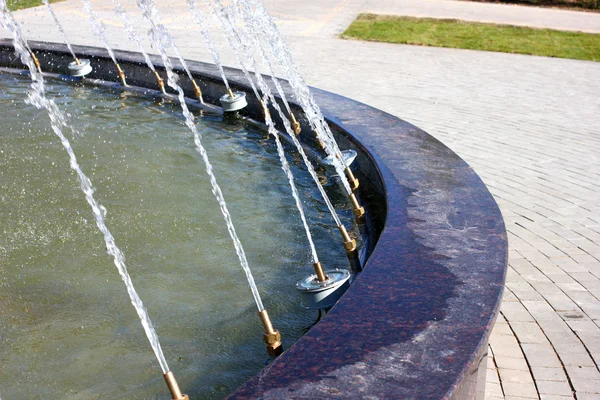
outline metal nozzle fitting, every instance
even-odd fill
[[[197,98],[200,103],[204,104],[204,102],[202,92],[200,88],[195,81],[195,80],[191,79],[193,80],[191,81],[194,89],[194,92]]]
[[[327,280],[327,276],[325,275],[324,270],[321,263],[319,262],[315,262],[314,265],[315,272],[317,276],[318,281],[320,282],[324,282]]]
[[[318,145],[321,150],[324,150],[325,148],[325,144],[318,135],[319,134],[315,131],[314,131],[316,138],[317,145]]]
[[[261,105],[263,109],[263,112],[265,120],[270,119],[271,119],[270,111],[269,110],[267,106],[263,100],[260,100]]]
[[[344,225],[339,225],[338,228],[342,236],[344,243],[344,247],[346,250],[347,255],[352,255],[352,256],[356,255],[357,251],[356,240],[351,238],[350,237]]]
[[[33,52],[30,52],[30,55],[39,73],[42,73],[41,67],[40,63],[38,59]]]
[[[350,199],[352,203],[353,207],[353,212],[355,216],[356,220],[361,220],[365,213],[364,207],[360,206],[356,197],[354,193],[350,193]]]
[[[164,374],[164,378],[171,394],[172,400],[189,400],[189,396],[182,394],[178,384],[172,372],[170,371]]]
[[[123,86],[128,86],[127,84],[125,75],[119,64],[117,62],[116,66],[118,74],[119,77]]]
[[[356,179],[352,171],[349,167],[346,167],[345,169],[345,173],[350,184],[351,190],[353,191],[357,190],[359,186],[359,182],[358,179]]]
[[[166,94],[164,82],[162,78],[160,76],[155,70],[154,72],[157,84],[159,88],[163,94]]]
[[[77,65],[81,65],[81,64],[80,60],[76,57],[75,56],[74,60],[76,64]]]
[[[281,339],[281,335],[279,331],[274,329],[271,322],[266,309],[259,312],[259,316],[264,327],[265,332],[263,338],[266,344],[268,354],[272,357],[276,357],[282,354],[283,350]]]
[[[230,98],[234,98],[235,96],[232,90],[230,90],[232,89],[228,87],[227,90],[227,92],[230,97]]]
[[[301,132],[301,127],[299,123],[296,119],[293,113],[290,113],[291,119],[291,125],[293,130],[296,135],[299,135]]]

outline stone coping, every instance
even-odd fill
[[[492,196],[475,172],[456,154],[424,131],[394,116],[344,97],[314,88],[313,93],[342,148],[353,147],[359,152],[360,194],[372,218],[368,260],[363,270],[346,293],[325,317],[280,357],[230,395],[232,399],[255,398],[400,398],[429,399],[482,397],[485,381],[487,341],[499,310],[507,264],[507,237],[501,214]],[[138,53],[117,51],[117,57],[131,84],[156,89],[155,80]],[[209,64],[191,61],[189,67],[198,80],[207,101],[214,103],[224,91],[216,68]],[[74,45],[78,57],[91,59],[95,78],[118,82],[114,67],[103,49]],[[64,44],[29,42],[45,69],[50,71],[72,60]],[[0,40],[0,66],[23,68],[14,55],[11,41]],[[228,68],[226,72],[233,88],[250,92],[240,71]],[[306,120],[301,116],[303,143],[315,145]],[[248,113],[260,120],[262,111],[257,101],[249,97]],[[162,62],[153,56],[156,67],[162,71]],[[185,83],[184,88],[191,96],[192,86]]]

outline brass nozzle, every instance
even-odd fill
[[[81,64],[80,60],[76,57],[74,59],[77,65],[81,65]]]
[[[125,75],[119,64],[117,62],[116,66],[118,74],[119,77],[123,86],[128,86],[127,84]]]
[[[351,167],[346,167],[345,172],[346,175],[350,184],[351,190],[353,191],[357,190],[359,186],[359,182],[358,179],[356,179],[353,173],[350,168]]]
[[[314,265],[315,272],[317,276],[317,278],[319,282],[323,282],[327,280],[327,276],[325,274],[321,263],[320,262],[316,262],[312,265]]]
[[[163,375],[166,382],[172,397],[172,400],[189,400],[189,396],[182,394],[178,384],[172,372],[169,371]]]
[[[352,203],[353,207],[353,212],[355,216],[356,219],[359,220],[364,216],[365,212],[364,207],[360,206],[356,197],[354,193],[350,193],[350,199]]]
[[[266,309],[259,312],[259,316],[263,325],[265,332],[263,336],[264,340],[266,344],[268,354],[272,357],[276,357],[283,353],[283,349],[281,339],[281,335],[279,331],[274,329],[271,322]]]
[[[290,113],[291,119],[291,125],[293,130],[296,135],[299,135],[301,132],[301,127],[299,123],[296,119],[293,113]]]
[[[231,98],[233,99],[235,96],[232,90],[230,90],[232,89],[228,87],[227,90],[228,93]]]
[[[270,119],[271,117],[270,112],[267,106],[263,100],[260,100],[261,106],[262,106],[265,120]]]
[[[155,76],[157,83],[157,84],[159,87],[159,88],[163,94],[166,94],[165,88],[164,81],[156,71],[154,71]]]
[[[317,143],[319,147],[323,150],[325,149],[325,145],[324,143],[321,139],[317,137]]]
[[[204,102],[202,92],[200,88],[196,83],[195,80],[191,79],[193,80],[191,81],[194,88],[194,92],[197,98],[200,103],[204,104]]]
[[[352,256],[356,255],[357,251],[356,240],[351,238],[348,233],[344,225],[339,225],[338,228],[342,236],[344,243],[344,247],[346,250],[347,255]]]
[[[30,55],[39,73],[42,73],[41,67],[40,63],[38,59],[33,52],[30,52]]]
[[[314,132],[316,137],[316,141],[319,147],[323,150],[325,149],[325,145],[323,141],[320,138],[317,132],[315,130]]]

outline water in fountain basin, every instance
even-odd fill
[[[309,225],[305,215],[304,208],[301,201],[294,181],[294,177],[285,158],[285,152],[281,143],[278,130],[276,128],[270,115],[265,115],[265,122],[268,128],[269,133],[274,137],[284,173],[286,174],[301,220],[303,224],[311,252],[313,263],[318,263],[319,259]],[[235,36],[236,32],[231,26],[230,22],[222,12],[222,8],[216,9],[213,6],[213,10],[221,21],[223,29],[225,30],[227,39],[233,49],[238,61],[242,67],[243,72],[251,86],[257,98],[261,98],[245,63],[244,59],[240,56],[239,41]],[[263,104],[268,104],[269,100],[269,96],[265,95],[263,99]],[[261,76],[257,71],[256,75],[260,82]],[[207,1],[207,5],[212,6],[210,2]],[[266,93],[263,87],[262,93]]]
[[[236,231],[220,187],[213,172],[213,168],[203,145],[202,140],[194,122],[194,118],[187,106],[183,90],[177,83],[179,77],[174,74],[172,64],[166,53],[165,44],[170,44],[172,40],[165,26],[160,23],[159,15],[153,0],[137,0],[138,7],[141,9],[144,16],[151,25],[151,36],[154,46],[160,53],[167,74],[169,86],[176,90],[182,111],[185,118],[185,123],[192,133],[194,137],[193,139],[197,150],[201,156],[205,166],[212,187],[212,191],[220,205],[220,209],[225,221],[241,265],[245,274],[258,310],[261,311],[265,309],[260,295],[248,263],[245,251]]]
[[[239,272],[239,264],[200,159],[175,104],[164,104],[151,98],[130,98],[99,89],[65,86],[50,81],[47,93],[72,114],[72,123],[83,133],[74,140],[81,163],[98,188],[95,196],[108,208],[107,221],[126,254],[130,273],[159,332],[166,354],[182,388],[194,398],[222,398],[264,367],[265,350],[252,299]],[[57,141],[48,127],[46,117],[32,107],[23,107],[22,98],[28,83],[22,78],[0,76],[0,119],[9,123],[2,128],[3,146],[0,150],[0,279],[0,359],[3,367],[0,377],[3,398],[100,399],[124,397],[151,399],[165,398],[165,386],[133,309],[126,306],[128,299],[80,193]],[[270,313],[288,348],[314,321],[317,315],[300,310],[294,283],[305,275],[310,260],[304,236],[285,177],[281,172],[276,145],[267,133],[241,123],[223,123],[212,117],[196,121],[230,206],[262,294],[268,299]],[[288,153],[288,159],[306,203],[307,217],[314,222],[312,229],[324,265],[344,265],[347,259],[323,204],[300,160]],[[341,211],[344,223],[353,221],[350,208]]]
[[[67,120],[54,101],[46,97],[43,76],[38,72],[28,51],[26,41],[19,28],[6,6],[5,0],[0,0],[0,18],[13,35],[15,49],[29,69],[32,80],[31,88],[28,92],[27,101],[39,109],[45,109],[50,119],[52,129],[68,154],[70,167],[76,172],[81,188],[89,205],[92,209],[97,227],[103,234],[107,252],[113,257],[113,261],[126,287],[130,300],[136,311],[163,373],[169,371],[168,365],[164,356],[158,337],[142,301],[134,287],[126,266],[123,253],[116,245],[113,235],[106,225],[105,221],[106,209],[95,199],[92,183],[79,166],[78,160],[69,141],[63,133],[63,129],[68,127]]]

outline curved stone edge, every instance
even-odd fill
[[[341,142],[358,149],[362,176],[385,194],[385,226],[363,272],[328,315],[279,358],[233,393],[229,398],[408,398],[425,399],[482,397],[483,391],[487,341],[499,309],[507,263],[507,238],[500,211],[488,190],[472,169],[452,151],[423,131],[391,115],[341,96],[315,89],[313,93]],[[117,56],[133,84],[156,89],[154,79],[137,53],[118,52]],[[203,77],[201,86],[212,103],[222,87],[216,68],[210,64],[190,62],[192,72]],[[103,49],[76,45],[76,53],[94,59],[100,79],[118,80]],[[32,42],[31,46],[43,63],[48,56],[56,64],[71,59],[64,45]],[[235,89],[248,90],[239,71],[226,69]],[[4,49],[13,47],[9,41],[0,41],[0,64],[7,64]],[[252,101],[248,109],[252,115],[260,115],[260,104]],[[157,68],[163,64],[155,57]]]

